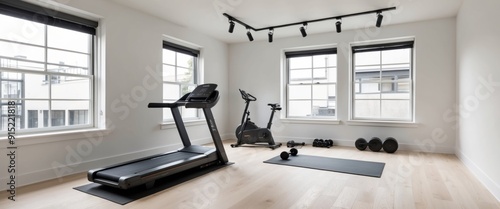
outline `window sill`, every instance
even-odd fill
[[[197,119],[195,120],[185,121],[184,124],[187,127],[193,126],[197,126],[206,124],[206,120],[204,119]],[[162,130],[171,129],[175,129],[176,127],[176,125],[174,121],[169,121],[167,122],[163,122],[160,126]]]
[[[294,124],[317,124],[332,125],[336,125],[340,124],[340,121],[336,119],[299,119],[285,118],[287,119],[283,119],[279,120],[283,123]]]
[[[418,127],[418,123],[412,122],[402,122],[382,121],[370,121],[352,120],[348,120],[350,121],[346,121],[347,126],[348,125],[355,126],[369,126],[388,127],[397,127],[412,128],[416,128]]]
[[[84,129],[64,131],[52,132],[42,133],[38,133],[22,135],[16,135],[15,146],[22,146],[40,144],[47,143],[51,143],[60,141],[64,141],[89,138],[106,136],[112,131],[108,129],[101,129],[93,128],[91,129]],[[9,146],[8,142],[7,137],[0,137],[0,143],[1,147],[5,147]]]

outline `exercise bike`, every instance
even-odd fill
[[[280,147],[282,143],[275,143],[271,131],[270,131],[275,111],[279,111],[282,109],[279,104],[276,103],[267,105],[271,107],[271,113],[269,121],[266,128],[262,128],[258,127],[255,123],[250,120],[250,113],[248,110],[249,105],[251,101],[257,101],[256,97],[240,89],[239,90],[242,97],[246,104],[243,115],[241,120],[241,124],[237,127],[235,132],[237,139],[237,144],[231,144],[232,148],[240,146],[244,144],[248,144],[260,146],[265,146],[273,149]]]

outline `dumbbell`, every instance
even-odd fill
[[[381,139],[377,137],[372,137],[372,138],[368,143],[368,147],[371,151],[378,152],[382,149],[383,143]]]
[[[356,140],[355,145],[358,150],[364,150],[368,147],[371,150],[377,152],[381,150],[382,148],[388,153],[394,153],[398,148],[398,143],[396,139],[392,137],[388,137],[382,144],[382,141],[377,137],[373,137],[368,143],[364,138],[360,138]]]
[[[376,137],[372,137],[372,138],[368,143],[364,138],[360,138],[356,140],[355,145],[358,150],[364,150],[368,147],[371,150],[375,152],[381,151],[383,144],[380,138]]]
[[[287,142],[287,147],[304,146],[305,146],[305,143],[303,142],[295,142],[292,140]]]
[[[322,139],[318,139],[317,144],[316,148],[317,147],[324,147],[325,145],[325,141]]]
[[[329,139],[327,140],[319,139],[315,139],[313,142],[313,147],[325,147],[329,148],[329,147],[333,146],[333,140]]]
[[[289,155],[294,156],[296,156],[298,154],[298,150],[295,148],[291,148],[290,151],[290,153],[289,153],[285,151],[283,151],[280,155],[281,159],[286,160],[291,156]]]
[[[368,142],[363,138],[358,138],[355,142],[355,146],[358,150],[362,151],[366,149],[368,145]]]
[[[383,146],[382,144],[384,151],[386,151],[388,153],[393,153],[397,151],[398,147],[398,143],[396,139],[392,137],[388,137],[383,143]]]
[[[313,147],[318,147],[319,139],[315,138],[317,139],[314,139],[313,143]]]
[[[333,140],[329,139],[324,141],[328,143],[328,147],[332,147],[333,145]]]

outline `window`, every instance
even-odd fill
[[[88,124],[88,110],[69,110],[69,125],[75,125]]]
[[[51,126],[64,126],[65,124],[66,119],[65,116],[65,111],[63,110],[52,110],[51,113]]]
[[[285,52],[287,71],[287,91],[286,95],[287,101],[287,118],[336,118],[336,109],[337,61],[336,48],[323,49],[303,51]]]
[[[398,121],[413,121],[413,67],[413,41],[371,45],[352,46],[353,58],[353,71],[352,82],[353,86],[352,107],[352,118],[356,120]]]
[[[48,110],[43,110],[43,127],[48,127],[49,121]]]
[[[200,53],[198,50],[192,49],[165,41],[163,44],[163,99],[164,102],[174,102],[187,93],[191,92],[198,85],[198,57]],[[189,109],[184,108],[180,109],[182,117],[186,119],[195,119],[199,117],[199,111],[196,109]],[[170,109],[164,107],[163,114],[163,118],[166,122],[173,119]]]
[[[8,1],[0,3],[0,73],[0,105],[2,109],[0,132],[6,131],[6,124],[7,116],[4,111],[9,101],[14,101],[18,109],[16,117],[20,124],[15,128],[21,132],[27,129],[31,131],[61,129],[70,129],[66,119],[66,111],[70,109],[85,109],[87,119],[93,115],[93,108],[94,96],[93,92],[94,80],[94,47],[97,22],[92,21],[57,11],[20,1]],[[88,124],[93,127],[93,122]]]
[[[28,128],[38,128],[38,111],[36,110],[28,110]]]

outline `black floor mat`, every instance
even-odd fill
[[[190,170],[157,180],[154,187],[146,190],[145,186],[139,186],[135,188],[124,190],[107,186],[105,186],[96,183],[92,183],[74,188],[76,190],[89,194],[123,205],[166,189],[179,184],[190,180],[208,173],[224,167],[234,163],[230,163],[223,165],[216,165],[212,166],[202,169],[196,169]]]
[[[283,160],[278,156],[263,162],[274,164],[300,167],[330,171],[344,173],[367,176],[380,178],[384,169],[385,163],[373,162],[354,160],[324,157],[304,155],[299,155],[295,156],[291,156],[288,160]]]

